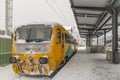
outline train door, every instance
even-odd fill
[[[65,51],[65,35],[66,34],[62,33],[62,56],[65,56],[63,55]]]
[[[61,55],[62,51],[62,34],[60,29],[57,29],[57,35],[56,39],[57,37],[56,46],[56,52],[55,56],[56,54],[56,58],[58,65],[60,63],[62,58],[62,53]],[[63,47],[64,47],[64,46],[63,45]]]

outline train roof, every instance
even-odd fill
[[[66,32],[70,35],[72,36],[70,37],[74,37],[74,36],[65,29],[64,26],[56,22],[43,22],[39,23],[34,23],[22,25],[16,28],[23,27],[28,27],[26,26],[30,27],[28,26],[33,26],[46,25],[50,25],[52,27],[56,25],[62,26],[61,27],[65,30],[66,30]]]
[[[52,27],[55,25],[59,25],[63,26],[61,24],[54,22],[43,22],[39,23],[34,23],[22,25],[17,27],[18,28],[19,27],[23,27],[32,26],[35,25],[33,26],[45,25],[50,25]]]

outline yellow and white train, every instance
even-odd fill
[[[49,76],[57,70],[60,65],[66,63],[66,62],[76,51],[76,41],[73,36],[60,25],[58,24],[32,24],[28,25],[24,25],[20,27],[17,28],[14,32],[12,36],[12,56],[9,60],[13,65],[12,67],[14,72],[17,74],[34,75],[42,75]]]

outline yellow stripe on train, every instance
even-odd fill
[[[67,61],[76,51],[76,41],[72,35],[60,25],[58,24],[50,25],[52,24],[31,24],[27,25],[23,25],[17,28],[14,32],[12,38],[12,56],[10,59],[10,61],[13,65],[13,71],[17,74],[34,75],[47,75],[49,76],[58,69],[59,66]]]

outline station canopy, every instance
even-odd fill
[[[108,31],[112,30],[112,13],[110,13],[110,8],[116,6],[120,4],[120,0],[70,0],[71,6],[72,9],[74,14],[75,18],[78,28],[79,32],[81,36],[81,37],[85,38],[87,36],[92,36],[96,37],[97,35],[100,36],[104,34],[105,33],[110,32]],[[120,16],[119,14],[118,21],[120,21]]]

